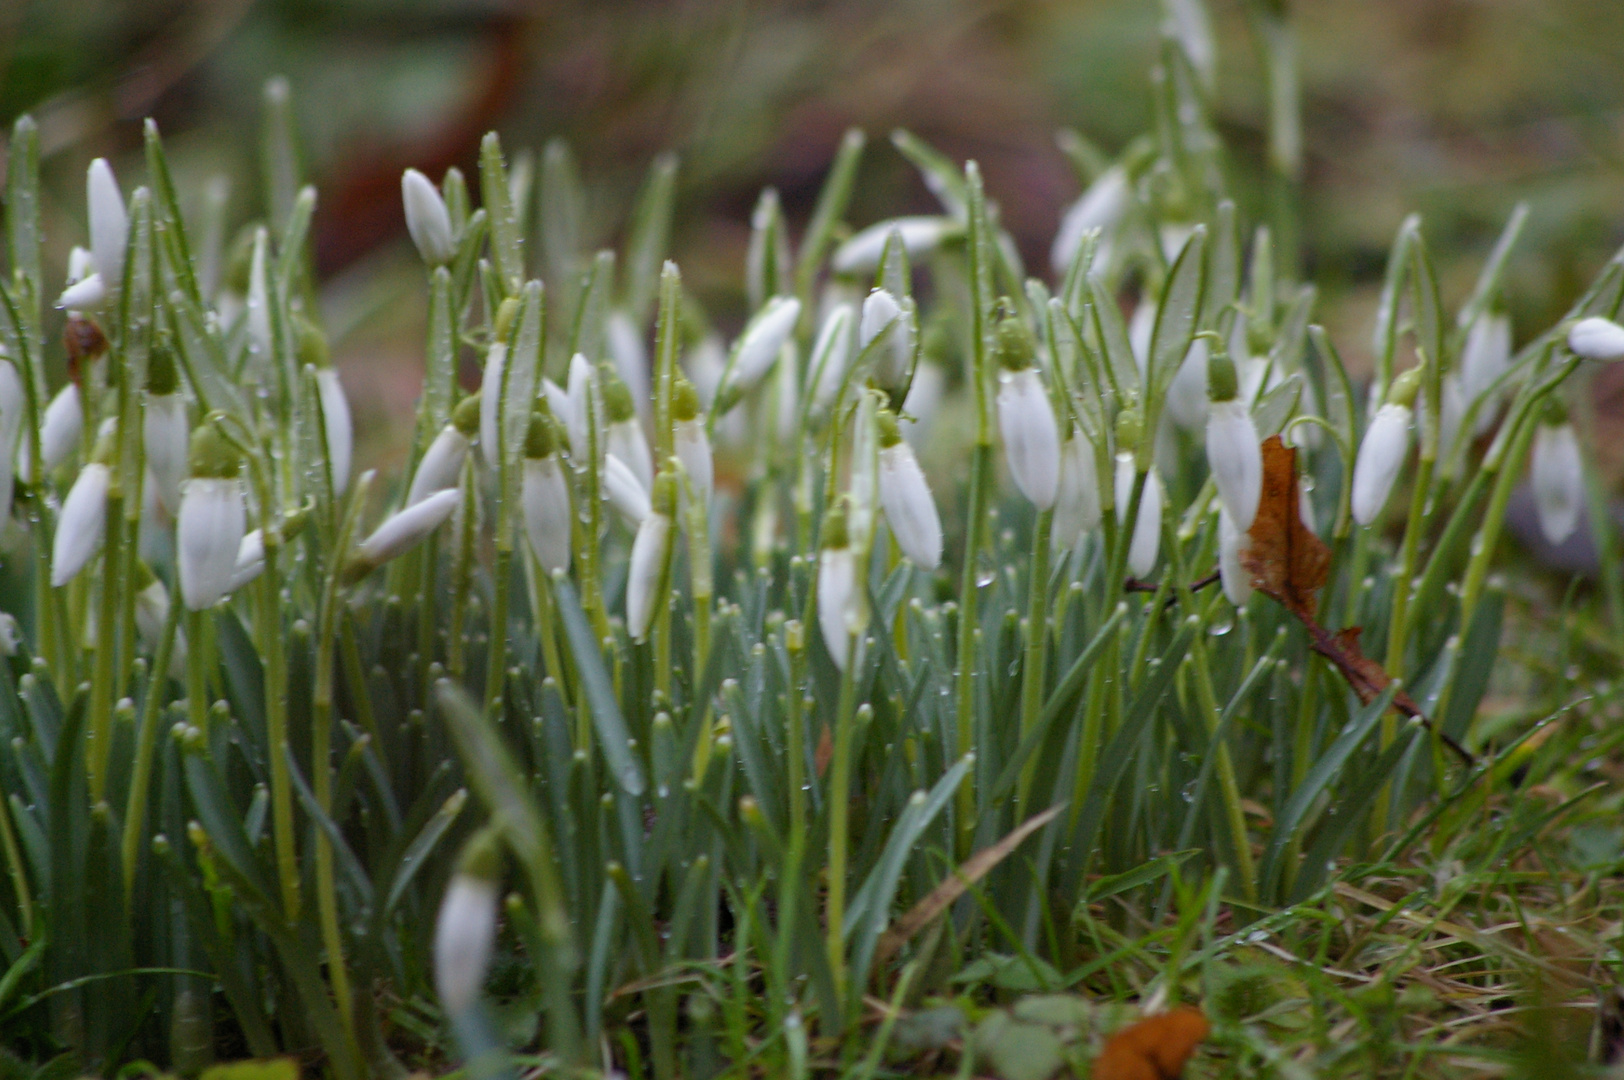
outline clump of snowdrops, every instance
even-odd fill
[[[1,683],[1,1004],[9,1042],[38,1057],[67,1048],[89,1069],[145,1057],[189,1073],[222,1046],[253,1057],[316,1048],[332,1076],[404,1075],[400,1057],[444,1052],[499,1071],[511,1047],[543,1064],[691,1074],[756,1053],[802,1076],[812,1042],[859,1024],[865,994],[917,995],[975,957],[1020,953],[1038,973],[1071,971],[1089,951],[1101,881],[1150,917],[1224,900],[1244,924],[1328,889],[1346,857],[1397,859],[1418,818],[1490,778],[1504,748],[1484,745],[1472,721],[1496,659],[1504,600],[1492,571],[1511,489],[1529,474],[1547,537],[1571,535],[1585,500],[1583,455],[1563,403],[1582,365],[1624,356],[1624,260],[1611,262],[1565,320],[1513,342],[1500,284],[1524,217],[1518,209],[1461,307],[1446,311],[1417,219],[1397,234],[1374,327],[1375,378],[1356,388],[1314,315],[1315,291],[1280,272],[1267,227],[1248,228],[1227,193],[1190,67],[1172,50],[1158,99],[1172,121],[1099,166],[1060,223],[1049,267],[1024,268],[973,162],[959,168],[905,132],[892,139],[941,201],[941,213],[856,227],[845,218],[866,140],[846,135],[810,221],[796,238],[769,190],[753,215],[742,328],[715,325],[665,258],[677,163],[656,160],[617,250],[577,251],[579,184],[561,146],[512,166],[493,133],[483,144],[475,199],[463,174],[402,177],[403,214],[425,268],[425,371],[411,451],[385,475],[352,475],[351,411],[330,355],[307,246],[316,193],[297,181],[283,85],[268,94],[266,207],[229,245],[219,199],[185,216],[153,124],[140,187],[99,160],[88,171],[88,234],[59,286],[42,267],[36,132],[24,117],[11,141],[0,315],[0,484],[8,525],[0,599],[10,624]],[[1364,628],[1356,648],[1383,677],[1361,687],[1270,594],[1251,553],[1270,487],[1261,443],[1277,434],[1295,450],[1291,510],[1332,553],[1313,616],[1320,629]],[[1164,1002],[1190,990],[1175,962],[1155,991]]]

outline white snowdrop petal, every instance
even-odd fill
[[[592,415],[595,410],[596,387],[593,367],[583,354],[577,353],[572,357],[567,382],[568,407],[563,416],[572,454],[579,459],[584,459],[588,452],[591,441]]]
[[[626,609],[628,630],[634,641],[641,642],[646,638],[659,597],[659,583],[671,533],[671,519],[665,514],[650,512],[639,525],[630,556],[628,571]]]
[[[425,263],[431,267],[441,266],[451,261],[455,253],[454,237],[448,209],[441,194],[427,177],[416,169],[409,168],[404,171],[401,184],[405,218],[411,237]]]
[[[1262,487],[1262,458],[1258,433],[1249,409],[1239,398],[1211,403],[1207,422],[1206,445],[1209,464],[1221,500],[1237,528],[1244,532],[1250,528],[1256,513]]]
[[[406,506],[414,505],[435,492],[455,487],[459,484],[463,467],[470,447],[469,439],[452,424],[447,424],[439,433],[424,454],[412,479],[406,500]]]
[[[1086,437],[1075,429],[1061,448],[1061,467],[1053,523],[1053,535],[1057,545],[1068,548],[1076,544],[1084,534],[1098,527],[1102,514],[1094,447]]]
[[[434,973],[437,992],[447,1015],[454,1017],[470,1008],[477,1000],[487,973],[497,930],[499,888],[496,883],[470,874],[457,873],[449,883],[436,920],[434,947]]]
[[[263,531],[258,528],[245,534],[239,543],[228,592],[235,592],[254,580],[263,572],[265,565],[265,555]]]
[[[904,250],[911,262],[934,251],[955,225],[951,218],[939,216],[906,216],[879,222],[860,231],[840,246],[831,258],[831,270],[840,275],[869,275],[877,270],[890,234],[895,231],[899,234]]]
[[[239,548],[246,531],[246,513],[241,484],[236,478],[192,477],[183,485],[176,537],[176,559],[182,598],[188,610],[199,611],[211,607],[227,594],[235,577]]]
[[[1583,466],[1578,440],[1572,423],[1542,424],[1536,429],[1530,464],[1531,483],[1542,533],[1551,545],[1559,545],[1570,537],[1578,526],[1584,498]]]
[[[1359,448],[1353,475],[1351,491],[1351,507],[1354,518],[1361,525],[1370,525],[1384,508],[1409,449],[1413,413],[1409,407],[1394,403],[1381,405],[1371,423]]]
[[[571,505],[568,485],[556,454],[541,458],[528,458],[524,461],[521,488],[521,498],[526,534],[532,550],[543,569],[550,574],[569,570],[571,555]]]
[[[66,287],[56,301],[55,308],[82,312],[99,311],[107,301],[108,291],[101,273],[93,273],[88,276]]]
[[[713,453],[703,419],[697,418],[687,421],[679,421],[674,426],[674,452],[686,472],[697,497],[703,505],[709,507],[714,487],[714,472]]]
[[[369,536],[358,545],[357,554],[360,559],[374,566],[380,565],[402,554],[426,538],[448,519],[461,501],[461,490],[454,488],[438,492],[388,518]]]
[[[53,543],[51,581],[52,587],[60,587],[76,576],[90,560],[102,543],[105,527],[107,497],[111,476],[108,466],[93,462],[82,469],[63,502]]]
[[[98,269],[108,288],[117,288],[122,281],[122,273],[128,236],[128,215],[122,195],[110,166],[104,158],[97,158],[90,164],[87,175],[87,199],[91,249]]]
[[[814,344],[810,361],[812,376],[816,381],[814,389],[814,401],[820,406],[826,406],[833,400],[841,385],[852,353],[855,310],[850,303],[842,303],[833,308],[824,320]]]
[[[880,503],[891,531],[904,555],[923,570],[935,570],[940,564],[943,542],[940,518],[925,476],[907,442],[899,442],[893,446],[882,448],[878,455],[878,482]]]
[[[617,421],[608,425],[606,441],[608,453],[613,454],[629,467],[644,491],[652,491],[654,474],[651,451],[641,426],[634,417],[623,421]]]
[[[496,342],[488,349],[481,382],[479,420],[479,438],[481,455],[487,467],[494,470],[499,467],[501,454],[498,435],[501,387],[508,349],[504,342]]]
[[[1087,232],[1096,228],[1107,234],[1113,230],[1127,208],[1131,194],[1126,171],[1121,165],[1114,165],[1101,174],[1064,212],[1051,247],[1051,265],[1055,272],[1062,275],[1068,271]]]
[[[1568,337],[1569,348],[1580,357],[1591,360],[1608,361],[1624,359],[1624,327],[1609,319],[1598,317],[1589,317],[1579,321],[1570,330]]]
[[[745,389],[752,387],[764,376],[777,360],[783,345],[789,339],[799,317],[801,307],[799,299],[790,297],[776,296],[769,299],[745,330],[738,343],[731,379],[734,384]]]
[[[1017,486],[1025,497],[1041,510],[1053,507],[1057,493],[1059,473],[1059,439],[1056,421],[1040,376],[1034,367],[1019,371],[1001,373],[997,404],[1001,432],[1010,469]]]
[[[337,371],[330,368],[316,370],[315,380],[323,417],[334,495],[342,495],[348,486],[353,456],[353,428],[351,412]]]
[[[619,376],[627,385],[639,415],[648,414],[652,389],[648,350],[642,333],[625,311],[617,309],[609,314],[605,322],[605,348]]]
[[[1243,554],[1251,546],[1249,533],[1238,529],[1226,510],[1220,506],[1219,517],[1219,570],[1222,587],[1226,596],[1234,607],[1242,607],[1252,595],[1253,587],[1251,575],[1242,565]]]
[[[0,529],[9,520],[12,508],[15,470],[20,436],[26,405],[26,393],[16,368],[9,360],[0,358]]]
[[[1154,569],[1158,559],[1161,534],[1161,521],[1164,496],[1162,485],[1157,471],[1153,468],[1147,474],[1138,514],[1130,541],[1128,564],[1130,572],[1137,577],[1147,577]]]
[[[182,394],[149,395],[145,402],[143,420],[143,439],[146,463],[151,472],[157,498],[166,511],[172,515],[178,514],[181,487],[188,470],[188,455],[190,435],[186,401]]]
[[[613,453],[605,454],[602,476],[604,492],[615,509],[632,529],[637,529],[651,512],[650,495],[649,490],[643,487],[630,468]]]
[[[845,671],[850,659],[853,634],[861,632],[862,627],[855,627],[855,597],[857,574],[855,555],[849,547],[827,548],[820,552],[817,588],[819,626],[826,646],[838,669]]]
[[[1473,402],[1490,391],[1490,387],[1511,367],[1512,328],[1509,316],[1502,313],[1485,313],[1475,320],[1469,330],[1462,351],[1459,373],[1462,411]],[[1474,435],[1484,435],[1495,421],[1499,409],[1498,394],[1495,399],[1486,400],[1480,405],[1474,428]]]
[[[1200,430],[1208,415],[1208,376],[1209,346],[1206,338],[1198,338],[1192,344],[1170,383],[1165,400],[1167,415],[1182,429],[1192,432]]]
[[[40,452],[44,467],[42,471],[47,474],[65,463],[79,445],[84,419],[79,390],[76,383],[70,381],[51,400],[41,421],[39,436]],[[21,464],[18,473],[26,483],[33,479],[29,439],[22,439],[19,444]]]

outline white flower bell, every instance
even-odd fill
[[[354,581],[404,553],[425,539],[447,521],[461,502],[461,489],[454,488],[437,492],[414,505],[401,510],[388,518],[370,535],[358,545],[348,568],[348,576]]]
[[[537,561],[548,574],[568,571],[571,559],[571,505],[569,487],[557,451],[557,431],[553,417],[539,410],[532,413],[527,434],[521,488],[521,499],[526,536]]]
[[[107,289],[111,291],[120,287],[128,238],[128,215],[125,203],[110,165],[104,158],[97,158],[90,165],[87,174],[87,199],[90,239],[96,267]]]
[[[1243,532],[1249,529],[1255,517],[1262,489],[1262,458],[1259,436],[1249,408],[1239,397],[1234,365],[1227,355],[1220,354],[1211,358],[1208,367],[1210,403],[1206,427],[1206,447],[1209,466],[1220,498],[1236,528]]]
[[[482,396],[477,393],[463,400],[453,412],[451,422],[444,426],[421,458],[408,490],[406,506],[414,505],[435,492],[458,486],[473,437],[478,430]]]
[[[866,605],[860,589],[857,555],[850,546],[844,509],[838,506],[826,515],[822,535],[817,586],[817,604],[820,630],[827,648],[837,668],[844,672],[852,661],[855,638],[866,630]]]
[[[1420,384],[1421,370],[1418,366],[1409,370],[1394,380],[1386,401],[1377,411],[1360,445],[1354,469],[1351,490],[1351,507],[1354,518],[1361,525],[1370,525],[1381,514],[1410,447],[1414,400]]]
[[[51,569],[51,583],[53,587],[62,587],[81,571],[100,547],[105,531],[107,499],[111,481],[111,471],[105,463],[97,461],[83,467],[65,498],[58,519],[53,545]]]
[[[1585,359],[1600,361],[1613,361],[1624,359],[1624,327],[1609,319],[1598,317],[1589,317],[1579,321],[1570,329],[1567,340],[1569,348],[1577,355]]]
[[[1530,464],[1531,484],[1542,534],[1553,546],[1562,544],[1577,529],[1584,500],[1583,468],[1579,444],[1573,425],[1563,416],[1541,422],[1535,433]]]
[[[641,642],[646,639],[661,596],[673,538],[673,516],[676,504],[675,477],[669,472],[662,472],[656,482],[649,512],[638,527],[630,555],[626,591],[627,629],[634,641]]]
[[[455,254],[455,239],[447,206],[440,192],[426,176],[414,168],[408,168],[403,172],[401,184],[405,218],[409,233],[424,262],[431,268],[449,263]]]
[[[943,543],[940,518],[925,476],[916,459],[912,449],[902,438],[896,418],[887,410],[878,412],[880,431],[878,461],[878,491],[880,503],[891,531],[904,555],[922,569],[933,572],[940,565]]]
[[[674,453],[681,465],[696,496],[702,505],[708,508],[714,490],[714,469],[713,452],[700,409],[697,391],[687,379],[679,376],[675,382],[672,395],[673,447]]]
[[[434,973],[436,990],[447,1016],[455,1017],[465,1013],[476,1003],[488,971],[496,937],[499,908],[500,855],[492,832],[477,833],[467,844],[459,860],[459,866],[449,882],[436,919],[434,945]]]
[[[1099,526],[1102,515],[1095,450],[1093,444],[1074,426],[1061,449],[1061,467],[1053,523],[1053,536],[1057,545],[1068,548],[1074,545],[1086,534]]]
[[[758,383],[775,364],[784,344],[790,339],[800,315],[801,303],[794,297],[774,296],[768,300],[748,324],[735,345],[729,388],[746,391]]]
[[[1033,346],[1017,315],[1005,318],[998,327],[996,354],[999,365],[999,386],[996,402],[999,422],[1009,468],[1018,488],[1040,511],[1053,507],[1058,491],[1060,463],[1058,426],[1041,375],[1033,363]]]
[[[1243,565],[1243,558],[1250,546],[1251,540],[1249,533],[1238,528],[1226,509],[1220,506],[1219,513],[1219,570],[1222,587],[1227,599],[1237,608],[1246,604],[1253,592],[1252,576]]]
[[[240,546],[246,531],[246,513],[239,475],[241,459],[212,425],[204,425],[191,438],[191,478],[183,484],[176,534],[176,559],[182,599],[189,611],[201,611],[213,606],[228,593],[235,577]]]

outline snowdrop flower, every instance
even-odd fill
[[[600,366],[600,376],[606,421],[606,450],[628,466],[644,490],[652,491],[654,472],[651,452],[637,415],[631,392],[609,364]]]
[[[1221,500],[1236,528],[1243,532],[1249,529],[1255,517],[1262,487],[1262,458],[1258,432],[1247,405],[1239,399],[1234,365],[1227,355],[1221,354],[1211,358],[1208,370],[1211,400],[1206,429],[1206,447],[1209,465]]]
[[[947,389],[947,377],[943,365],[923,358],[916,368],[903,404],[903,412],[914,419],[914,423],[904,430],[904,437],[916,450],[924,444],[936,418]]]
[[[746,327],[734,347],[730,387],[744,392],[758,383],[776,361],[783,346],[790,338],[800,314],[801,306],[799,299],[776,295],[768,300]]]
[[[903,554],[923,570],[934,571],[940,564],[943,546],[942,525],[929,486],[909,444],[903,441],[896,418],[887,409],[878,411],[880,449],[878,453],[878,495],[886,520]]]
[[[1063,275],[1067,273],[1088,231],[1099,229],[1102,233],[1102,246],[1096,250],[1095,264],[1106,262],[1103,244],[1127,210],[1131,194],[1127,171],[1122,165],[1114,165],[1101,174],[1063,214],[1051,248],[1051,264],[1056,274]]]
[[[58,298],[55,306],[59,309],[66,309],[80,312],[97,311],[105,304],[108,293],[102,277],[99,273],[93,273],[88,276],[67,286]]]
[[[630,555],[627,584],[626,610],[628,631],[635,642],[645,641],[664,587],[672,540],[673,516],[676,504],[675,475],[663,470],[655,483],[650,511],[638,527]]]
[[[1441,460],[1446,460],[1458,436],[1468,403],[1468,399],[1462,387],[1463,379],[1459,372],[1451,371],[1440,379],[1440,418],[1438,424],[1438,454]],[[1493,422],[1492,410],[1486,414],[1480,411],[1477,422],[1482,423],[1485,415]],[[1416,403],[1425,412],[1427,403],[1423,400]]]
[[[0,348],[0,529],[10,519],[12,506],[17,448],[26,406],[26,391],[16,368]]]
[[[867,614],[864,599],[859,588],[857,555],[850,546],[844,507],[838,505],[826,515],[823,527],[817,586],[817,600],[819,625],[826,646],[837,668],[845,672],[852,657],[853,639],[866,630]]]
[[[640,416],[648,413],[652,393],[649,358],[643,335],[631,318],[624,310],[616,309],[610,313],[605,322],[605,347],[619,376],[629,389]]]
[[[567,382],[568,409],[563,415],[572,455],[583,461],[589,453],[592,438],[593,420],[599,412],[599,394],[592,366],[583,354],[577,353],[572,357]],[[598,450],[601,455],[604,449],[600,446]]]
[[[1386,401],[1377,411],[1360,445],[1354,468],[1351,490],[1351,507],[1354,518],[1361,525],[1369,525],[1376,519],[1385,505],[1410,446],[1413,404],[1420,385],[1421,367],[1410,369],[1394,380]]]
[[[501,302],[494,323],[492,342],[488,348],[481,382],[479,438],[481,454],[488,468],[495,470],[500,466],[502,452],[499,443],[499,423],[502,388],[507,357],[506,334],[517,312],[518,302],[510,297]]]
[[[464,399],[453,412],[451,421],[444,426],[422,457],[409,487],[405,505],[414,505],[435,492],[455,487],[460,483],[462,471],[474,437],[478,433],[482,395],[477,393]]]
[[[212,425],[203,425],[191,437],[191,477],[183,485],[177,522],[176,559],[182,599],[189,611],[201,611],[213,606],[229,592],[236,570],[238,552],[246,530],[246,513],[239,474],[242,462],[236,453]]]
[[[1128,560],[1129,571],[1137,577],[1149,576],[1158,561],[1164,491],[1157,470],[1153,466],[1146,474],[1139,507],[1130,541]],[[1119,454],[1117,458],[1116,497],[1119,519],[1125,515],[1128,503],[1131,499],[1135,477],[1133,458],[1131,454]]]
[[[1094,445],[1074,426],[1062,446],[1060,474],[1053,523],[1053,537],[1063,547],[1071,547],[1086,533],[1098,527],[1102,516]]]
[[[461,489],[453,488],[438,492],[390,516],[369,536],[358,545],[347,569],[347,575],[351,581],[359,580],[371,571],[406,552],[429,536],[450,518],[461,502]]]
[[[254,580],[263,572],[265,565],[264,535],[262,529],[256,529],[245,534],[238,546],[229,592],[235,592]]]
[[[1310,532],[1318,535],[1317,517],[1312,496],[1313,487],[1311,478],[1304,476],[1299,476],[1297,480],[1298,498],[1298,513],[1301,524]]]
[[[353,428],[351,412],[337,371],[332,366],[325,335],[311,323],[294,315],[293,324],[301,365],[313,368],[319,407],[322,416],[333,494],[339,497],[347,489],[353,457]]]
[[[66,462],[80,443],[84,418],[78,384],[70,381],[57,394],[48,405],[41,423],[39,435],[40,454],[44,467],[43,472],[48,474]],[[22,439],[19,474],[24,483],[34,480],[29,440]]]
[[[1195,339],[1169,384],[1165,399],[1166,415],[1183,430],[1193,432],[1202,428],[1207,421],[1208,411],[1208,370],[1210,351],[1208,340],[1203,336]]]
[[[499,906],[500,855],[493,832],[486,830],[476,834],[466,845],[437,913],[434,944],[434,971],[436,990],[447,1015],[455,1018],[475,1005],[487,974],[496,936]]]
[[[1040,373],[1033,363],[1033,346],[1018,316],[1009,316],[999,324],[996,354],[999,365],[997,408],[1006,457],[1017,487],[1039,510],[1047,510],[1055,504],[1060,468],[1058,427]]]
[[[841,303],[833,308],[825,318],[814,344],[810,360],[814,403],[821,408],[833,401],[841,386],[851,359],[855,311],[851,303]]]
[[[615,455],[611,453],[605,455],[602,476],[603,489],[611,504],[631,529],[636,530],[651,511],[649,493],[640,483],[630,468]]]
[[[1139,303],[1130,317],[1126,328],[1129,345],[1142,379],[1148,369],[1149,354],[1155,327],[1157,308],[1153,301],[1146,299]]]
[[[121,284],[128,233],[128,215],[122,195],[110,166],[104,158],[97,158],[90,164],[87,175],[87,199],[91,248],[96,266],[108,289],[117,289]]]
[[[702,506],[708,507],[713,493],[714,483],[713,453],[703,418],[700,413],[698,394],[692,383],[679,375],[675,381],[672,395],[673,449],[687,476],[695,495]]]
[[[569,488],[558,453],[558,436],[555,422],[549,411],[538,409],[531,416],[527,433],[521,487],[521,501],[525,530],[532,551],[541,567],[549,574],[568,571],[571,557],[571,505]]]
[[[1567,340],[1569,348],[1577,355],[1587,360],[1610,361],[1624,359],[1624,327],[1611,320],[1599,317],[1589,317],[1579,321],[1570,329]]]
[[[1245,569],[1242,560],[1251,543],[1249,533],[1238,528],[1226,509],[1219,507],[1219,571],[1223,591],[1233,606],[1238,608],[1246,604],[1254,591],[1250,572]]]
[[[880,222],[861,230],[840,246],[831,257],[831,269],[838,275],[872,275],[878,268],[887,242],[893,231],[899,235],[904,251],[911,262],[934,252],[944,240],[958,232],[960,227],[952,218],[941,216],[905,216]]]
[[[860,353],[889,328],[889,340],[873,357],[871,374],[874,384],[888,391],[898,391],[905,387],[911,371],[918,336],[911,305],[900,301],[887,289],[875,288],[864,301],[859,322],[857,347]]]
[[[133,612],[136,628],[144,647],[156,653],[170,612],[170,598],[164,586],[141,561],[136,561],[135,566],[138,579]],[[183,629],[177,625],[166,675],[177,680],[185,679],[187,644]],[[147,584],[139,585],[139,580],[144,580]]]
[[[1583,469],[1577,437],[1573,426],[1558,409],[1554,415],[1542,421],[1535,433],[1530,466],[1531,482],[1542,533],[1549,543],[1560,546],[1577,528],[1584,497]]]
[[[1463,346],[1459,371],[1459,384],[1463,408],[1489,392],[1490,388],[1511,366],[1512,328],[1509,316],[1502,313],[1483,313],[1472,323]],[[1479,408],[1474,428],[1474,436],[1484,435],[1493,424],[1498,412],[1499,403],[1497,394],[1493,400],[1485,400]]]
[[[180,392],[178,372],[174,356],[168,347],[154,347],[148,369],[143,416],[143,442],[145,457],[158,501],[171,516],[179,513],[181,485],[187,474],[191,435],[185,396]]]
[[[94,461],[82,469],[63,502],[54,537],[51,570],[52,587],[62,587],[84,568],[101,545],[105,529],[107,497],[111,481],[111,472],[108,465],[101,461]]]
[[[412,239],[424,262],[431,268],[449,263],[456,253],[455,239],[447,206],[441,194],[426,176],[414,168],[408,168],[403,172],[401,184],[406,223]]]

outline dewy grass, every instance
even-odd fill
[[[346,1080],[464,1066],[471,1075],[1080,1075],[1109,1034],[1138,1015],[1195,1003],[1212,1023],[1192,1076],[1463,1076],[1613,1055],[1620,853],[1615,626],[1599,601],[1544,617],[1536,578],[1499,559],[1505,516],[1537,434],[1592,366],[1623,353],[1624,254],[1607,265],[1565,319],[1497,358],[1472,401],[1450,396],[1473,325],[1499,310],[1520,209],[1458,314],[1445,311],[1418,219],[1399,230],[1377,319],[1378,380],[1367,403],[1274,250],[1289,199],[1247,240],[1185,41],[1168,39],[1155,75],[1159,127],[1086,182],[1044,275],[1023,268],[973,161],[960,168],[906,132],[893,140],[941,201],[941,214],[859,230],[844,219],[866,141],[848,134],[798,249],[773,197],[758,208],[745,283],[757,317],[729,344],[668,260],[676,162],[656,161],[620,251],[575,251],[582,195],[561,146],[546,149],[539,188],[486,137],[473,210],[463,176],[404,179],[406,222],[425,263],[425,377],[411,454],[387,475],[348,476],[349,413],[320,328],[307,239],[316,193],[300,179],[285,82],[267,89],[266,206],[235,243],[183,216],[155,126],[147,126],[145,184],[125,195],[105,162],[92,167],[90,231],[58,316],[43,266],[36,132],[24,117],[10,141],[0,302],[0,475],[16,501],[0,582],[6,656],[0,667],[0,1075],[198,1071],[212,1059],[297,1054],[309,1069]],[[243,534],[232,570],[219,534],[182,537],[156,488],[174,448],[146,442],[177,393],[198,447],[184,489]],[[878,464],[902,436],[932,473],[894,504],[931,523],[924,570],[891,541]],[[1254,462],[1234,431],[1295,443],[1287,472],[1216,484],[1205,446]],[[1288,183],[1296,168],[1294,93],[1272,84],[1273,166]],[[1571,506],[1585,482],[1565,457],[1538,470],[1540,506]],[[1246,533],[1220,538],[1218,491],[1274,507]],[[1286,78],[1290,23],[1271,20],[1271,79]],[[468,357],[487,365],[478,400],[455,377]],[[1471,439],[1479,414],[1498,420],[1486,448]]]

